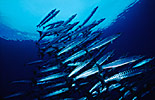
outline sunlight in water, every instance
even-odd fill
[[[49,13],[51,9],[52,9],[56,8],[60,10],[60,13],[52,20],[51,21],[63,20],[67,20],[70,16],[76,13],[79,15],[73,20],[79,21],[80,19],[81,23],[90,13],[96,6],[99,6],[99,8],[93,17],[90,21],[90,22],[94,21],[94,19],[106,18],[106,19],[99,27],[107,28],[108,27],[119,17],[121,13],[122,13],[139,1],[139,0],[93,0],[45,0],[0,0],[0,23],[4,24],[14,29],[16,29],[23,32],[27,32],[30,33],[26,35],[32,35],[32,33],[35,33],[36,27],[36,26],[40,21],[41,19],[45,17],[45,15]]]

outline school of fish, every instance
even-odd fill
[[[108,46],[114,42],[122,34],[118,33],[108,36],[103,36],[105,29],[95,28],[106,19],[104,18],[90,22],[89,22],[99,7],[95,7],[88,17],[82,23],[79,21],[73,22],[73,19],[76,18],[77,14],[74,14],[65,21],[62,20],[54,22],[53,18],[57,16],[60,10],[54,9],[37,25],[37,32],[41,35],[36,44],[39,50],[40,58],[39,60],[34,61],[27,63],[28,66],[32,66],[36,67],[35,78],[31,80],[23,80],[13,81],[12,84],[30,84],[32,89],[33,90],[27,91],[23,91],[4,97],[5,99],[16,98],[23,98],[22,100],[27,100],[25,98],[29,98],[28,100],[140,100],[154,91],[153,83],[154,67],[149,65],[154,61],[154,57],[148,57],[140,55],[132,56],[126,56],[118,58],[114,58],[115,50],[107,51]]]

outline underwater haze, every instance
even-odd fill
[[[54,17],[54,21],[60,20],[65,20],[70,16],[75,13],[79,14],[78,15],[75,20],[78,21],[83,20],[90,10],[91,9],[97,6],[99,6],[99,11],[98,9],[97,13],[92,17],[98,19],[102,18],[106,18],[106,19],[100,26],[101,28],[105,28],[109,27],[112,23],[116,21],[116,19],[120,17],[123,12],[128,11],[128,9],[140,1],[138,0],[116,0],[118,1],[112,0],[64,0],[45,0],[47,1],[41,0],[30,0],[32,1],[26,0],[1,0],[0,3],[0,20],[1,24],[3,24],[13,29],[17,30],[14,34],[10,34],[5,32],[5,36],[4,34],[0,34],[0,37],[7,39],[14,40],[18,39],[19,40],[26,40],[28,39],[35,40],[38,38],[38,34],[36,34],[36,26],[41,19],[42,17],[43,19],[48,12],[52,9],[56,8],[60,10],[60,11],[59,15],[55,18]],[[92,18],[90,22],[94,20]]]
[[[91,13],[92,9],[97,6],[99,7],[95,15],[91,18],[89,23],[93,22],[96,19],[106,18],[104,22],[98,26],[103,29],[105,36],[120,32],[122,34],[118,40],[111,44],[110,50],[115,49],[118,57],[122,56],[131,55],[145,55],[151,57],[155,57],[155,0],[0,0],[0,81],[0,88],[1,90],[0,99],[3,97],[13,93],[14,90],[19,91],[27,86],[16,87],[10,84],[10,82],[15,80],[30,79],[34,76],[34,69],[30,66],[25,66],[26,63],[34,60],[39,59],[38,53],[38,49],[35,41],[39,39],[39,33],[36,32],[36,26],[51,10],[55,8],[61,11],[55,18],[50,21],[55,22],[61,20],[67,20],[72,14],[77,14],[77,16],[74,20],[74,22],[78,21],[82,21]],[[144,98],[146,100],[154,97],[152,94]]]

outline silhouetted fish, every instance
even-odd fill
[[[18,96],[23,96],[22,100],[25,100],[24,96],[29,97],[33,100],[96,100],[110,100],[133,99],[133,100],[142,98],[146,95],[153,91],[153,83],[154,67],[150,66],[146,64],[154,60],[154,57],[146,59],[144,59],[144,56],[135,56],[123,57],[116,60],[112,60],[116,57],[113,58],[114,50],[106,51],[107,47],[122,34],[118,33],[110,36],[104,37],[101,35],[104,33],[104,29],[94,29],[106,19],[104,18],[91,22],[91,24],[86,25],[87,23],[94,14],[99,7],[95,7],[91,13],[84,21],[81,25],[77,26],[80,23],[78,22],[69,23],[76,17],[77,13],[73,15],[64,21],[62,20],[48,24],[48,22],[56,16],[61,10],[56,11],[56,9],[52,10],[37,26],[37,30],[41,36],[37,42],[37,47],[39,48],[41,59],[26,64],[29,65],[34,65],[38,67],[35,71],[34,70],[35,74],[33,78],[29,80],[21,80],[11,82],[14,84],[28,84],[31,86],[31,90],[22,92],[19,92],[6,97],[4,99],[14,98],[18,98]]]

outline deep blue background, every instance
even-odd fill
[[[146,55],[151,57],[155,57],[155,1],[153,0],[142,0],[140,4],[139,2],[136,6],[133,6],[128,12],[124,14],[124,16],[118,19],[112,26],[105,30],[105,34],[112,34],[120,32],[123,34],[120,38],[113,42],[109,49],[115,49],[118,56],[119,55],[124,55],[128,53],[130,55],[137,55],[141,54],[142,55]],[[24,79],[30,79],[33,75],[33,68],[23,65],[27,62],[32,61],[36,59],[39,59],[37,55],[37,49],[35,46],[35,42],[31,41],[21,41],[23,42],[17,41],[10,41],[0,38],[0,87],[1,91],[0,96],[5,96],[11,93],[11,91],[17,88],[17,87],[9,84],[10,81]],[[21,88],[19,87],[18,87],[19,90]]]

